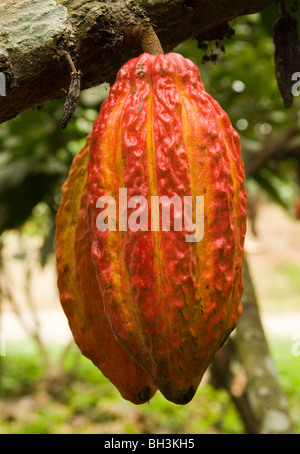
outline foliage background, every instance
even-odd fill
[[[9,345],[9,355],[0,357],[0,433],[245,433],[240,417],[226,392],[214,389],[207,379],[193,400],[187,407],[178,407],[165,401],[159,394],[149,404],[137,408],[122,400],[109,382],[81,355],[72,343],[67,349],[52,345],[44,345],[39,330],[37,304],[28,342]],[[280,156],[271,154],[272,148],[289,129],[300,127],[300,98],[295,98],[293,107],[285,110],[277,85],[274,72],[272,25],[277,16],[277,9],[273,5],[261,13],[237,19],[231,25],[235,32],[234,36],[219,43],[209,43],[206,52],[198,49],[196,40],[186,42],[174,49],[198,64],[206,89],[228,113],[233,125],[241,135],[243,156],[248,170],[267,149],[269,157],[246,179],[251,211],[250,223],[255,231],[255,221],[260,205],[272,201],[281,206],[291,219],[295,219],[295,204],[300,197],[299,183],[300,135],[296,133],[284,146],[297,151]],[[81,93],[79,105],[66,130],[60,129],[64,100],[52,102],[38,110],[29,111],[0,126],[0,240],[2,251],[13,236],[19,240],[19,248],[12,260],[18,260],[27,271],[25,286],[30,286],[30,276],[28,239],[35,240],[41,266],[54,262],[55,215],[59,205],[61,186],[67,176],[72,159],[82,146],[98,114],[101,103],[108,93],[109,87],[105,85]],[[273,339],[269,341],[298,434],[300,430],[298,391],[300,385],[299,357],[290,354],[291,340]],[[285,300],[284,310],[298,312],[300,264],[294,263],[279,271],[289,276],[291,301]],[[2,259],[0,318],[9,304],[16,315],[23,322],[21,311],[5,282],[5,261]],[[217,62],[202,63],[205,55],[218,54]],[[276,294],[269,304],[277,309]]]

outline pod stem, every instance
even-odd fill
[[[141,43],[144,53],[148,53],[154,55],[159,55],[164,54],[160,41],[152,26],[151,25],[145,28],[144,27],[141,37]]]

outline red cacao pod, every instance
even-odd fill
[[[235,327],[241,311],[243,249],[246,226],[246,196],[243,164],[240,154],[240,140],[227,115],[218,104],[204,89],[198,69],[191,61],[175,53],[155,56],[146,54],[131,60],[121,68],[95,123],[91,137],[87,184],[87,205],[89,232],[91,240],[91,253],[102,295],[105,312],[112,330],[120,343],[138,364],[148,373],[155,384],[167,399],[178,404],[185,404],[192,398],[206,370],[217,351]],[[172,218],[169,231],[151,229],[151,196],[190,197],[204,196],[204,233],[201,241],[186,242],[188,232],[186,227],[176,231]],[[139,214],[148,220],[148,229],[131,231],[118,214],[121,203],[118,199],[120,188],[127,188],[127,201],[136,196],[144,196],[148,207],[142,207]],[[101,231],[97,226],[99,197],[110,196],[116,201],[116,230]],[[193,208],[194,220],[197,213],[194,203]],[[128,209],[128,215],[134,212]]]
[[[91,242],[87,227],[86,206],[86,183],[90,136],[88,136],[86,144],[74,159],[70,169],[69,176],[62,189],[62,200],[56,218],[56,252],[58,276],[58,285],[61,303],[67,317],[75,340],[83,355],[89,358],[112,382],[117,387],[124,398],[136,404],[147,402],[154,394],[156,390],[147,373],[133,361],[116,339],[110,327],[104,311],[102,297],[91,256]]]

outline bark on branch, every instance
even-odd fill
[[[58,98],[64,97],[68,89],[70,81],[70,73],[67,61],[59,55],[62,50],[69,52],[78,69],[83,73],[82,90],[106,82],[113,82],[117,71],[126,61],[142,52],[140,44],[129,31],[138,24],[153,24],[162,44],[165,53],[171,50],[178,44],[191,37],[197,37],[202,40],[216,39],[228,21],[240,16],[260,11],[270,4],[273,0],[233,1],[225,0],[134,0],[99,1],[87,0],[2,0],[0,4],[0,71],[6,75],[6,96],[0,96],[0,123],[10,119],[22,112]]]

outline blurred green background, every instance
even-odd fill
[[[149,404],[137,407],[121,399],[117,391],[88,360],[82,357],[72,342],[66,346],[43,341],[39,318],[43,297],[33,303],[30,288],[33,270],[31,261],[32,243],[40,267],[54,266],[54,247],[55,215],[60,202],[61,186],[66,179],[72,159],[82,147],[110,87],[105,84],[99,87],[82,92],[75,114],[65,130],[60,127],[63,110],[64,100],[53,101],[37,110],[29,111],[0,126],[0,264],[1,268],[0,289],[0,332],[4,333],[6,312],[13,313],[26,333],[28,340],[20,342],[9,340],[6,345],[6,356],[0,356],[0,433],[245,433],[241,418],[225,390],[217,390],[206,381],[200,387],[193,401],[185,407],[179,407],[168,402],[158,393]],[[300,199],[300,99],[295,97],[293,107],[285,109],[275,80],[272,24],[277,16],[277,9],[272,5],[262,13],[240,18],[230,24],[236,32],[230,39],[209,43],[206,51],[200,50],[193,39],[174,49],[198,65],[206,89],[224,108],[241,137],[243,157],[246,167],[249,202],[249,234],[254,245],[259,239],[259,216],[264,207],[275,206],[280,210],[275,212],[300,233],[299,227],[300,209],[296,209]],[[285,257],[273,267],[260,261],[254,275],[262,311],[299,314],[300,272],[300,243],[293,245],[296,258]],[[295,347],[300,326],[297,331],[291,331],[285,336],[271,336],[268,340],[297,432],[300,433],[299,394],[300,382],[300,350]],[[15,281],[7,279],[7,260],[16,261],[24,276],[22,284],[27,298],[25,303],[19,303],[12,290]],[[217,61],[203,62],[203,57],[217,54]],[[5,252],[12,241],[17,245],[11,254]],[[25,316],[29,311],[32,319],[28,321]],[[25,315],[22,311],[25,304],[27,311]],[[60,309],[58,300],[53,303]],[[280,235],[275,239],[280,244]],[[271,269],[272,274],[263,273]]]

